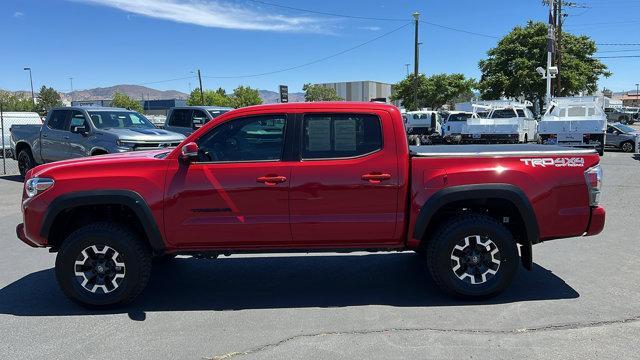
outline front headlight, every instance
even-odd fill
[[[29,179],[25,182],[25,190],[27,194],[30,198],[35,196],[43,192],[48,189],[54,185],[54,180],[49,178],[36,178],[38,177]]]

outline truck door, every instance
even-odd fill
[[[53,110],[45,125],[44,124],[41,133],[41,154],[44,162],[52,162],[70,158],[66,150],[68,132],[67,130],[71,114],[71,110]]]
[[[374,246],[393,243],[397,220],[399,188],[398,160],[390,115],[384,111],[375,114],[357,113],[340,113],[336,114],[310,113],[301,115],[300,150],[301,162],[292,169],[291,186],[291,224],[293,240],[296,244],[331,246],[339,247],[370,244]]]
[[[165,231],[169,242],[183,248],[268,247],[291,243],[291,233],[289,219],[289,189],[292,161],[285,161],[285,134],[289,126],[285,114],[274,114],[236,118],[224,122],[203,134],[196,141],[199,147],[199,160],[188,165],[177,163],[167,171],[165,206]]]
[[[84,113],[77,110],[71,110],[69,125],[67,129],[68,132],[66,136],[65,152],[67,153],[70,158],[84,157],[89,155],[91,149],[86,147],[88,135],[90,130],[88,122]],[[85,133],[81,133],[81,129],[86,129]]]

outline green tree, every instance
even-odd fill
[[[118,107],[140,112],[144,111],[139,101],[133,99],[127,95],[123,93],[119,92],[115,92],[111,104],[114,107]]]
[[[525,27],[515,27],[512,31],[499,41],[496,47],[487,51],[488,58],[479,62],[479,66],[482,73],[479,88],[483,99],[498,99],[502,97],[515,98],[523,96],[527,100],[542,105],[546,92],[546,83],[536,71],[536,67],[546,67],[547,53],[547,23],[529,21]],[[592,55],[597,51],[595,43],[588,36],[578,36],[563,32],[562,39],[562,88],[559,92],[559,96],[569,96],[584,92],[591,93],[597,91],[597,81],[600,76],[607,77],[611,75],[606,66]]]
[[[304,84],[303,88],[305,100],[306,102],[325,101],[340,101],[345,99],[338,96],[335,89],[320,85]]]
[[[429,107],[436,110],[446,104],[452,104],[458,99],[472,96],[472,90],[476,85],[475,80],[465,78],[464,74],[438,74],[428,77],[423,74],[418,74],[417,89],[417,104],[414,100],[415,87],[414,82],[415,76],[412,73],[393,87],[391,100],[401,100],[404,107],[409,110],[416,110],[425,107]]]
[[[262,104],[262,99],[260,98],[258,90],[243,86],[238,86],[234,91],[231,97],[231,101],[232,107],[237,108],[249,106]]]
[[[37,96],[37,101],[36,108],[39,114],[43,116],[53,107],[62,106],[61,96],[57,91],[50,87],[42,86]]]
[[[227,95],[225,90],[221,88],[215,90],[206,90],[203,92],[204,98],[204,102],[203,104],[199,88],[192,90],[187,101],[187,105],[196,105],[217,106],[230,107],[232,106],[232,102],[231,98]]]
[[[2,105],[3,111],[34,111],[33,104],[32,100],[28,97],[18,95],[14,93],[7,91],[0,91],[0,102]]]

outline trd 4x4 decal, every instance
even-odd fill
[[[580,157],[566,157],[561,158],[528,158],[520,159],[520,161],[529,166],[536,167],[546,167],[550,166],[557,167],[584,167],[584,158]]]

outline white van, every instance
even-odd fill
[[[10,130],[12,125],[42,124],[42,120],[39,114],[34,112],[4,112],[1,114],[2,120],[0,123],[0,129],[2,136],[0,146],[4,151],[0,152],[0,156],[5,155],[7,159],[11,157],[11,148],[10,143],[11,135]]]

